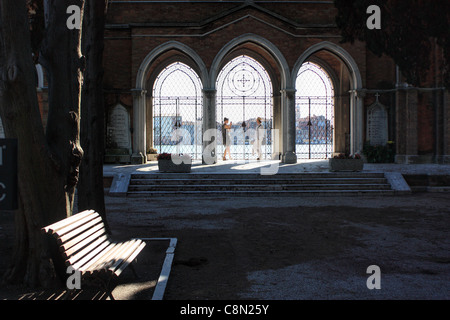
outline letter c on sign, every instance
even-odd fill
[[[0,202],[4,200],[6,196],[6,193],[4,192],[1,191],[3,190],[0,190]],[[6,190],[6,186],[2,183],[0,181],[0,189],[1,189]]]

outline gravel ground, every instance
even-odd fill
[[[178,238],[175,255],[164,296],[165,300],[217,300],[254,299],[258,300],[349,299],[450,299],[450,201],[447,193],[416,193],[411,195],[382,197],[352,197],[204,198],[154,198],[150,199],[106,197],[109,223],[116,238]],[[139,281],[127,275],[115,291],[118,299],[150,300],[163,261],[166,244],[159,244],[138,259]],[[1,273],[10,257],[13,234],[13,218],[3,215],[0,219],[0,253],[2,257]],[[0,299],[46,299],[56,294],[33,289],[9,286],[0,288]],[[366,269],[371,265],[378,265],[381,271],[381,290],[369,290],[365,284],[369,276]],[[87,296],[82,299],[90,299],[95,297]]]

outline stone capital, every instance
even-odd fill
[[[350,90],[350,93],[354,95],[355,97],[363,99],[365,98],[367,93],[366,90],[362,89],[359,89],[355,90]]]
[[[133,96],[133,98],[138,98],[146,95],[147,91],[148,90],[142,89],[134,88],[136,89],[132,89],[131,92]]]
[[[217,92],[217,90],[215,89],[207,89],[207,88],[202,90],[205,96],[205,97],[210,98],[216,97],[215,96]]]
[[[288,88],[280,90],[281,94],[286,96],[287,98],[291,99],[295,99],[295,95],[297,91],[295,88]]]

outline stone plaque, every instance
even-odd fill
[[[129,114],[125,107],[120,104],[113,107],[110,111],[108,119],[107,130],[107,135],[108,143],[110,148],[119,149],[131,149],[131,144],[130,123]]]
[[[367,115],[367,139],[372,146],[377,145],[386,145],[388,140],[388,116],[386,108],[380,103],[376,103],[368,108]]]

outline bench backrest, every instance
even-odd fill
[[[80,266],[110,244],[104,223],[100,215],[96,212],[92,210],[86,210],[48,226],[42,229],[42,231],[52,236],[56,239],[59,249],[65,260],[66,266],[75,265]]]

